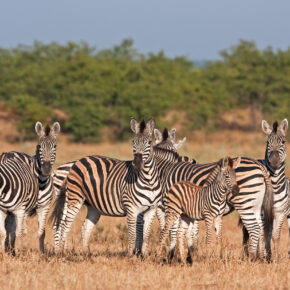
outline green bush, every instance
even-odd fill
[[[11,49],[0,49],[0,99],[15,112],[19,130],[29,138],[33,132],[32,127],[37,120],[45,122],[57,119],[61,121],[63,130],[72,133],[74,141],[93,142],[108,139],[113,141],[127,139],[130,133],[129,126],[130,117],[143,118],[156,117],[159,126],[173,126],[167,115],[172,111],[181,116],[184,131],[198,129],[219,129],[222,114],[230,109],[251,107],[253,128],[261,121],[254,118],[259,111],[271,120],[289,118],[290,92],[290,49],[283,51],[274,51],[270,48],[259,50],[253,42],[242,41],[231,49],[221,52],[222,60],[207,63],[202,67],[195,67],[193,62],[184,57],[168,58],[164,52],[143,54],[134,49],[132,40],[128,39],[112,48],[99,51],[85,43],[68,43],[64,45],[53,43],[47,45],[37,42],[30,46],[21,46]],[[67,117],[63,118],[56,111],[61,112]]]

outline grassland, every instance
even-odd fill
[[[237,214],[232,214],[224,219],[223,234],[223,259],[219,259],[214,251],[207,259],[204,254],[204,231],[203,224],[200,231],[199,250],[192,266],[181,267],[176,261],[171,265],[160,265],[153,260],[153,255],[158,244],[159,229],[156,220],[154,224],[149,250],[151,254],[145,262],[135,258],[126,258],[127,236],[126,220],[122,218],[116,218],[102,217],[91,236],[90,247],[92,255],[88,257],[81,255],[80,228],[87,210],[83,208],[73,224],[72,230],[69,236],[69,248],[73,250],[64,257],[56,257],[53,253],[53,240],[51,227],[47,227],[47,235],[46,242],[47,254],[38,254],[37,227],[37,218],[31,218],[28,222],[28,233],[25,239],[26,250],[18,253],[16,257],[5,255],[0,258],[0,289],[137,289],[157,289],[161,288],[178,289],[289,289],[290,285],[289,278],[290,266],[287,251],[288,236],[286,223],[284,223],[281,240],[281,255],[280,260],[269,264],[249,261],[243,256],[241,244],[242,235],[240,230],[237,226]],[[265,138],[261,133],[246,133],[227,131],[209,135],[198,132],[191,136],[186,136],[190,139],[181,152],[197,159],[200,163],[214,161],[225,155],[236,156],[240,155],[256,158],[264,158]],[[131,159],[132,155],[130,142],[118,144],[72,144],[67,141],[68,137],[60,136],[58,144],[57,165],[69,160],[90,154],[100,154],[125,159]],[[13,133],[13,129],[8,123],[0,132],[0,151],[18,150],[33,154],[35,147],[35,141],[21,144],[7,142]],[[287,173],[290,177],[290,159],[288,156],[287,165]]]

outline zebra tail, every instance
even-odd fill
[[[239,227],[243,227],[243,223],[241,219],[242,218],[239,218],[238,225]]]
[[[262,208],[263,208],[264,216],[264,236],[266,240],[269,234],[272,230],[274,217],[274,193],[271,181],[268,172],[264,166],[260,164],[264,175],[264,178],[266,186],[266,191],[264,196]]]
[[[33,209],[28,212],[28,216],[31,217],[35,216],[37,213],[36,208]]]
[[[64,205],[65,207],[66,189],[66,179],[65,181],[61,187],[59,193],[59,194],[56,199],[53,206],[53,210],[51,215],[49,219],[50,224],[51,223],[58,229],[63,215]]]

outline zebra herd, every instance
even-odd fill
[[[21,240],[26,231],[27,216],[37,213],[38,219],[39,250],[44,252],[45,225],[54,191],[56,199],[52,215],[54,234],[55,252],[59,253],[67,249],[67,237],[74,219],[84,204],[87,208],[87,215],[81,230],[83,249],[85,253],[89,252],[89,237],[101,215],[116,217],[126,217],[128,226],[128,255],[141,254],[146,258],[151,225],[156,215],[161,227],[160,247],[156,254],[160,259],[168,236],[170,236],[170,251],[169,260],[173,257],[178,236],[181,260],[185,263],[184,239],[186,234],[188,255],[191,256],[197,242],[200,220],[206,220],[207,242],[210,243],[210,231],[213,223],[219,246],[221,238],[222,217],[234,210],[238,212],[243,228],[245,252],[252,258],[271,258],[271,239],[273,240],[275,257],[278,257],[278,248],[282,223],[286,215],[288,222],[290,235],[290,179],[285,178],[286,154],[286,134],[289,122],[285,118],[280,125],[275,121],[272,129],[266,121],[262,121],[262,130],[268,135],[264,160],[256,160],[245,157],[234,158],[226,157],[217,162],[199,165],[195,160],[178,154],[177,150],[182,146],[186,139],[176,142],[176,130],[164,129],[163,133],[156,129],[154,120],[137,122],[133,117],[129,123],[134,136],[132,143],[134,160],[125,161],[103,156],[93,155],[65,163],[52,172],[52,168],[56,155],[56,137],[61,130],[58,122],[44,128],[40,122],[36,123],[35,130],[39,138],[35,156],[13,151],[0,154],[0,233],[1,251],[14,251],[16,239],[17,248],[21,248]],[[157,143],[153,146],[153,134]]]

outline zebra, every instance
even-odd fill
[[[179,228],[179,238],[180,242],[179,249],[182,263],[185,263],[184,244],[185,228],[187,228],[190,220],[192,219],[199,220],[205,220],[206,224],[206,243],[210,244],[211,235],[210,237],[213,220],[220,215],[221,217],[226,206],[226,194],[231,192],[235,195],[239,193],[239,188],[237,184],[235,170],[239,165],[241,158],[233,160],[227,157],[220,160],[215,168],[212,172],[213,180],[209,185],[205,187],[196,185],[187,181],[178,182],[171,187],[169,191],[163,198],[163,202],[165,207],[166,219],[166,223],[161,233],[160,240],[160,247],[157,255],[160,256],[165,245],[165,242],[169,234],[169,231],[177,219],[182,219]],[[220,240],[219,238],[218,245]]]
[[[136,234],[136,230],[139,231],[143,217],[145,230],[155,213],[155,208],[161,198],[161,187],[152,144],[152,135],[155,125],[155,121],[151,118],[147,123],[143,120],[139,123],[132,117],[130,124],[131,129],[135,134],[133,141],[133,147],[134,161],[122,161],[108,157],[98,156],[90,156],[82,158],[76,162],[71,168],[67,177],[65,186],[58,197],[54,210],[53,215],[56,219],[56,227],[57,231],[55,237],[56,252],[61,251],[66,244],[66,238],[75,217],[84,202],[88,205],[88,211],[86,220],[82,227],[83,247],[86,251],[90,232],[99,219],[101,215],[116,216],[126,216],[128,225],[128,232],[129,240],[128,251],[131,256],[134,252],[134,243],[137,244]]]
[[[36,213],[38,217],[38,226],[39,248],[41,252],[44,252],[44,244],[45,234],[46,220],[53,194],[53,186],[51,173],[53,164],[55,163],[56,155],[56,137],[60,131],[60,125],[57,121],[51,127],[47,124],[44,128],[41,122],[36,122],[35,127],[35,131],[39,138],[36,148],[36,153],[33,157],[27,154],[14,151],[9,153],[19,160],[23,160],[31,169],[38,182],[39,189],[36,204],[33,209],[34,210],[28,214],[32,215]],[[13,215],[7,215],[6,228],[7,233],[6,240],[6,246],[13,248],[15,236],[13,228],[15,229],[15,219]],[[27,213],[24,218],[24,230],[26,233],[26,223]]]
[[[262,122],[262,131],[268,136],[266,144],[265,156],[265,160],[258,160],[264,165],[265,165],[269,173],[274,193],[274,214],[273,229],[267,240],[267,253],[269,258],[271,254],[270,244],[271,234],[274,246],[275,258],[278,259],[279,253],[279,246],[280,234],[283,223],[284,217],[288,217],[290,214],[290,201],[289,194],[287,189],[288,187],[285,175],[286,158],[287,154],[286,141],[286,134],[288,127],[288,120],[284,119],[279,126],[277,120],[273,124],[273,129],[264,119]],[[247,229],[243,228],[243,239],[244,247],[247,253],[247,248],[248,234]]]
[[[190,160],[193,164],[197,162],[196,161],[187,157],[185,157],[173,154],[169,151],[173,151],[175,152],[182,147],[186,139],[184,136],[183,140],[180,140],[175,144],[176,133],[176,129],[172,128],[169,132],[165,127],[162,134],[158,129],[154,129],[155,142],[156,144],[153,148],[156,158],[157,164],[162,164],[163,159],[169,160],[173,162],[176,162],[184,160]],[[74,160],[66,163],[60,166],[54,171],[53,175],[53,179],[54,189],[56,197],[58,197],[71,168],[78,160]],[[139,234],[137,243],[139,249],[142,243],[144,250],[146,247],[146,243],[147,237],[145,234],[144,240]],[[83,235],[86,239],[84,242],[85,246],[84,247],[85,251],[87,251],[87,245],[89,237],[89,234]],[[57,231],[56,224],[53,225],[55,236]],[[85,221],[85,224],[90,224],[90,221]],[[57,239],[55,239],[56,243],[55,245],[57,248]],[[157,150],[160,148],[168,150]],[[139,231],[142,231],[141,226]],[[89,207],[88,210],[92,211]],[[160,171],[162,168],[160,165]],[[87,216],[90,216],[89,212]],[[85,229],[85,226],[82,228]],[[83,231],[87,232],[86,230]]]
[[[0,245],[0,251],[5,252],[5,236],[6,238],[5,220],[6,216],[10,213],[14,215],[16,220],[13,236],[13,252],[14,254],[15,236],[19,239],[18,248],[22,249],[22,238],[24,234],[24,225],[26,213],[31,211],[35,206],[37,202],[38,190],[38,182],[33,173],[32,167],[23,160],[24,159],[19,158],[12,153],[8,152],[9,153],[2,153],[0,157]],[[6,223],[6,225],[10,225],[10,223]]]

